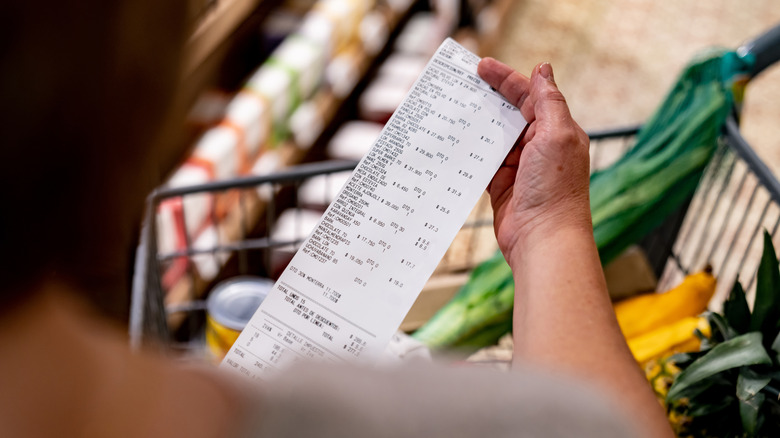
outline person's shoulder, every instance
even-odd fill
[[[262,400],[254,417],[253,436],[304,436],[335,437],[353,436],[390,437],[573,437],[597,437],[601,438],[634,436],[624,417],[596,391],[579,383],[530,368],[511,373],[465,366],[453,367],[418,363],[386,368],[305,364],[291,368],[263,385]]]

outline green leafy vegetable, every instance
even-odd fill
[[[777,355],[776,357],[778,361],[779,364],[780,362],[780,333],[779,333],[773,342],[771,346],[771,348]]]
[[[739,401],[741,422],[744,430],[749,436],[755,436],[758,428],[759,412],[765,400],[765,395],[759,392],[772,380],[769,376],[761,375],[750,369],[745,367],[740,370],[737,382],[736,391]]]
[[[765,400],[765,394],[760,393],[755,396],[747,400],[739,400],[739,407],[742,426],[747,436],[751,437],[755,436],[759,426],[759,412]]]
[[[747,300],[743,289],[737,277],[737,279],[728,298],[724,303],[724,316],[729,325],[734,328],[737,332],[744,333],[748,331],[751,321],[751,315]]]
[[[453,346],[462,349],[476,349],[487,344],[478,342],[492,342],[511,330],[511,315],[514,296],[514,284],[510,269],[499,251],[492,258],[481,264],[472,272],[468,281],[445,307],[438,312],[422,327],[414,333],[414,337],[431,347]],[[489,328],[489,335],[479,337],[478,332]],[[496,330],[504,330],[497,334]]]
[[[748,70],[748,65],[732,51],[713,51],[689,64],[659,108],[637,135],[636,144],[614,164],[591,175],[590,194],[594,236],[602,263],[606,264],[661,225],[691,199],[706,166],[716,150],[721,129],[733,104],[733,96],[729,85],[735,76]],[[494,329],[501,318],[511,319],[513,300],[512,272],[497,252],[496,256],[484,263],[488,269],[478,266],[462,290],[413,336],[434,348],[443,348],[454,345],[488,327]]]
[[[705,355],[695,361],[678,375],[668,393],[667,401],[675,400],[683,396],[686,390],[699,381],[705,379],[723,371],[743,366],[762,364],[771,364],[772,360],[767,354],[763,346],[761,333],[752,332],[724,342],[715,346]]]
[[[764,248],[758,270],[756,283],[761,292],[757,294],[753,314],[749,310],[744,290],[738,280],[734,285],[728,299],[724,304],[724,317],[714,312],[707,315],[711,328],[710,336],[702,341],[702,352],[672,356],[681,370],[671,388],[666,399],[671,418],[681,418],[685,421],[672,422],[680,436],[735,437],[759,437],[780,436],[780,398],[777,386],[780,381],[780,333],[768,338],[762,331],[776,332],[776,316],[780,308],[780,302],[777,298],[780,282],[776,255],[769,234],[764,233]]]
[[[738,399],[745,401],[757,395],[770,381],[772,377],[760,374],[746,367],[741,369],[737,381],[736,392]]]
[[[770,234],[764,231],[764,248],[757,275],[756,296],[750,326],[750,331],[762,331],[768,342],[776,338],[778,331],[778,323],[780,323],[780,296],[778,289],[780,285],[780,269]]]

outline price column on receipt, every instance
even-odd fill
[[[377,357],[383,351],[487,185],[526,125],[518,110],[480,79],[476,72],[479,58],[448,38],[439,48],[333,203],[328,208],[314,231],[303,244],[223,361],[222,366],[256,378],[265,378],[286,364],[301,359],[314,359],[335,362]]]

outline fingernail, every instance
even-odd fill
[[[545,62],[541,64],[539,68],[539,72],[542,77],[546,79],[554,82],[553,72],[551,64],[549,62]]]

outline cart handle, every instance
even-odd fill
[[[736,50],[738,55],[743,58],[752,58],[752,67],[750,73],[753,76],[757,75],[770,65],[780,60],[780,23],[758,37],[744,44]]]

